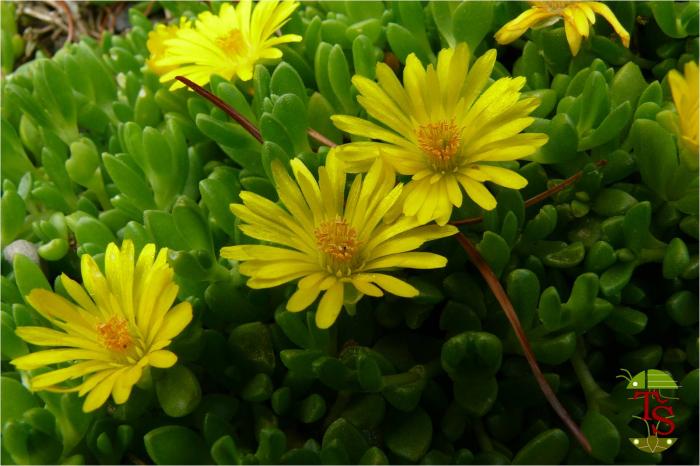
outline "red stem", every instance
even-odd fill
[[[261,143],[264,142],[259,131],[250,121],[221,99],[212,93],[183,76],[177,76],[176,79],[184,84],[200,95],[208,100],[225,112]],[[330,147],[335,147],[337,144],[311,128],[307,128],[307,134],[321,144]]]
[[[175,79],[181,82],[198,94],[211,102],[229,115],[233,119],[237,122],[257,140],[261,143],[263,143],[263,139],[258,129],[248,120],[236,110],[221,99],[212,93],[187,78],[183,76],[176,76]]]
[[[540,202],[563,190],[577,181],[583,176],[583,171],[579,171],[560,183],[545,191],[525,201],[525,207],[527,208]],[[452,225],[467,225],[479,223],[483,220],[483,216],[477,216],[448,222]],[[605,160],[599,160],[594,164],[599,168],[605,166],[608,162]]]
[[[560,402],[547,382],[535,358],[528,340],[517,315],[505,291],[491,268],[468,238],[460,232],[455,236],[466,252],[472,262],[477,268],[483,277],[504,311],[523,350],[524,355],[541,390],[551,406],[572,434],[582,446],[586,452],[591,453],[591,446],[586,438]]]

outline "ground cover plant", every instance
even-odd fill
[[[1,398],[2,460],[3,464],[524,464],[698,463],[698,2],[460,2],[382,1],[241,2],[54,3],[2,2]]]

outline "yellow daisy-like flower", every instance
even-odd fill
[[[83,255],[81,261],[83,286],[63,274],[60,281],[74,302],[45,289],[33,289],[27,297],[27,301],[56,328],[27,326],[17,328],[16,334],[30,344],[55,348],[40,351],[19,357],[11,361],[18,370],[31,370],[56,364],[69,363],[69,365],[32,377],[30,383],[31,389],[66,392],[78,392],[79,396],[87,395],[83,405],[84,412],[92,411],[103,405],[110,394],[117,405],[126,402],[134,385],[148,366],[167,368],[175,364],[177,358],[175,354],[165,349],[192,319],[191,303],[183,302],[172,307],[179,288],[173,281],[173,271],[166,261],[167,249],[161,249],[156,256],[155,244],[147,244],[134,263],[134,247],[131,241],[125,240],[120,250],[114,243],[108,245],[105,255],[105,274],[102,273],[91,256]],[[62,385],[65,381],[86,377],[79,385]]]
[[[180,26],[174,25],[157,24],[153,30],[148,33],[147,46],[150,56],[145,62],[149,69],[155,73],[161,75],[177,67],[177,65],[162,66],[157,63],[165,57],[167,48],[165,44],[165,41],[176,37],[178,31],[182,28],[188,27],[189,23],[185,18],[181,18]]]
[[[694,155],[697,155],[699,150],[699,136],[698,132],[699,120],[698,116],[699,96],[699,86],[698,65],[694,62],[687,62],[684,68],[684,76],[675,70],[669,71],[668,80],[675,106],[679,115],[680,133],[682,142],[686,149]]]
[[[459,207],[462,202],[461,184],[468,196],[486,210],[496,207],[496,200],[482,183],[489,181],[505,187],[519,189],[528,184],[525,178],[494,163],[520,159],[531,154],[548,140],[545,134],[520,132],[532,123],[533,118],[528,116],[540,103],[536,98],[521,99],[520,90],[526,82],[525,78],[502,78],[488,86],[488,81],[497,56],[495,50],[490,50],[469,67],[469,52],[466,44],[459,44],[455,49],[443,49],[439,54],[436,68],[430,65],[425,69],[413,53],[406,59],[403,87],[387,64],[379,63],[376,69],[378,83],[361,76],[354,76],[352,82],[360,93],[358,100],[370,116],[386,125],[389,129],[357,117],[336,115],[331,118],[337,127],[349,133],[374,139],[380,142],[355,142],[338,147],[337,152],[347,163],[350,171],[366,171],[374,158],[380,156],[400,173],[413,176],[404,189],[403,213],[408,216],[417,215],[421,224],[436,219],[439,224],[445,224],[450,218],[453,206]]]
[[[328,328],[334,323],[344,303],[356,303],[363,295],[382,296],[384,291],[403,297],[414,297],[419,294],[417,289],[403,281],[380,271],[395,268],[431,269],[445,266],[447,261],[443,256],[426,252],[415,252],[424,242],[454,234],[457,230],[453,226],[422,225],[414,218],[401,217],[392,223],[382,223],[383,217],[399,198],[403,186],[395,184],[395,174],[378,159],[364,178],[360,174],[355,177],[345,199],[346,174],[341,161],[330,153],[325,167],[320,167],[318,183],[300,159],[291,160],[294,181],[279,162],[273,163],[272,170],[278,194],[284,208],[252,192],[241,192],[242,204],[231,204],[231,211],[243,222],[239,228],[247,235],[276,245],[241,245],[222,248],[221,255],[226,258],[241,261],[239,271],[250,278],[247,283],[251,288],[270,288],[298,279],[298,287],[287,303],[287,310],[293,312],[302,311],[311,305],[323,291],[316,315],[316,323],[319,328]]]
[[[619,22],[608,6],[601,2],[591,1],[578,2],[574,1],[533,1],[531,8],[503,26],[494,36],[499,44],[507,44],[517,39],[530,28],[545,27],[555,23],[560,19],[564,19],[565,32],[572,54],[577,55],[583,38],[587,38],[590,33],[590,26],[596,22],[595,13],[600,14],[608,21],[620,38],[625,47],[629,47],[630,35]]]
[[[293,34],[274,36],[275,32],[284,25],[297,7],[299,3],[288,1],[280,2],[276,0],[258,2],[254,8],[251,0],[241,0],[235,7],[227,3],[222,5],[218,15],[208,12],[201,13],[191,27],[178,29],[174,38],[164,40],[165,50],[163,56],[154,62],[156,67],[174,67],[161,77],[161,82],[168,82],[181,75],[200,85],[205,85],[214,73],[228,79],[238,78],[246,82],[252,78],[255,64],[263,60],[282,58],[282,51],[274,47],[281,44],[301,41],[301,36]],[[176,80],[170,88],[174,89],[184,86]]]

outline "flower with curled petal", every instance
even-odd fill
[[[569,44],[572,55],[577,55],[583,39],[590,35],[590,29],[596,20],[595,14],[603,16],[613,28],[620,38],[625,47],[629,47],[630,36],[626,29],[622,26],[608,6],[601,2],[593,1],[531,1],[532,7],[513,19],[496,32],[495,39],[500,44],[507,44],[514,41],[524,34],[530,28],[546,27],[563,18],[566,37]]]

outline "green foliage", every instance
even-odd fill
[[[151,21],[138,3],[130,9],[128,32],[68,44],[51,58],[41,58],[14,68],[20,44],[10,2],[2,2],[2,278],[2,462],[19,464],[152,462],[156,464],[455,464],[697,463],[698,307],[698,170],[681,151],[666,73],[698,57],[697,3],[633,2],[610,5],[632,36],[631,50],[608,38],[611,29],[600,20],[577,56],[572,58],[561,23],[531,31],[509,47],[500,47],[493,77],[525,76],[524,94],[541,100],[527,132],[545,132],[550,140],[522,164],[507,163],[529,181],[522,191],[493,187],[499,207],[483,213],[467,198],[453,218],[484,216],[480,223],[462,228],[503,284],[547,380],[594,448],[588,456],[556,419],[529,370],[521,348],[496,299],[453,239],[446,238],[429,247],[450,259],[446,269],[412,272],[406,279],[421,291],[418,299],[366,298],[327,331],[316,328],[313,309],[297,314],[284,310],[291,288],[250,290],[236,262],[219,258],[222,246],[251,243],[228,206],[246,189],[277,203],[270,164],[300,158],[314,173],[328,150],[308,134],[309,127],[337,144],[353,139],[331,125],[331,114],[365,116],[351,78],[357,74],[374,80],[377,61],[387,62],[398,74],[412,52],[425,64],[434,63],[439,49],[465,41],[475,57],[496,46],[492,34],[525,8],[516,2],[321,1],[303,4],[283,30],[303,36],[303,42],[284,47],[280,63],[257,65],[252,81],[233,83],[214,75],[208,89],[259,128],[262,143],[222,111],[188,90],[169,91],[144,64]],[[195,320],[171,345],[179,360],[173,368],[147,370],[126,403],[85,415],[77,393],[32,393],[9,361],[36,349],[14,334],[17,326],[50,325],[25,300],[31,289],[49,287],[61,273],[80,279],[80,256],[87,252],[101,262],[107,243],[126,239],[167,247],[182,299],[193,303]],[[634,372],[652,368],[667,370],[680,383],[675,418],[680,440],[662,455],[641,453],[626,439],[646,433],[631,420],[638,413],[617,374],[621,366]],[[177,17],[207,10],[203,2],[161,2],[153,6]],[[578,181],[533,206],[524,201],[578,173]],[[25,240],[40,259],[11,252]]]

